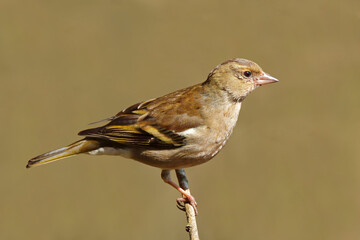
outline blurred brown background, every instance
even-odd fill
[[[179,2],[162,0],[110,1],[19,1],[1,0],[0,5],[1,152],[0,171],[0,239],[186,239],[184,214],[175,208],[175,199],[179,194],[161,181],[160,171],[125,158],[104,156],[96,157],[84,155],[30,170],[25,169],[27,160],[37,155],[66,145],[78,139],[77,132],[89,127],[87,124],[113,115],[131,104],[158,96],[203,81],[214,66],[230,58],[241,57],[253,60],[261,65],[265,71],[280,79],[279,83],[260,88],[246,99],[233,135],[224,150],[209,163],[187,170],[191,188],[199,204],[198,225],[202,239],[272,239],[277,240],[360,239],[360,96],[359,92],[360,18],[359,1],[288,0],[278,1],[185,1]]]

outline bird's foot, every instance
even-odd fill
[[[185,205],[186,203],[190,204],[193,208],[196,216],[197,214],[198,216],[197,203],[192,195],[187,194],[185,197],[178,198],[176,199],[177,205],[177,206],[180,210],[184,211],[186,210]]]

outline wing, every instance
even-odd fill
[[[205,124],[200,112],[202,105],[199,99],[201,87],[199,84],[191,87],[174,92],[159,98],[154,99],[136,104],[120,112],[113,117],[109,118],[110,122],[106,125],[102,127],[85,130],[80,132],[79,135],[84,135],[90,137],[94,137],[106,139],[119,144],[134,147],[144,147],[160,149],[176,148],[184,145],[187,138],[181,135],[183,131],[200,126]]]
[[[79,135],[106,139],[119,144],[127,146],[163,149],[176,148],[185,145],[185,137],[181,136],[170,130],[160,126],[156,122],[149,114],[149,112],[146,107],[152,100],[136,104],[122,111],[110,119],[112,119],[108,124],[102,127],[88,129],[80,132]]]

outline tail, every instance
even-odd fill
[[[68,146],[43,154],[29,160],[27,165],[26,168],[28,168],[48,163],[68,157],[81,153],[86,153],[90,151],[94,150],[100,147],[100,143],[98,141],[94,140],[83,139],[83,140],[78,141],[73,143]]]

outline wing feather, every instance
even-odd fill
[[[106,139],[118,144],[136,147],[157,148],[155,149],[167,148],[175,148],[183,146],[187,139],[181,135],[181,132],[189,129],[198,127],[205,124],[204,119],[201,117],[200,110],[203,104],[199,98],[201,95],[201,85],[195,85],[195,86],[180,90],[169,94],[162,97],[142,102],[133,105],[123,110],[114,116],[109,118],[110,122],[102,127],[95,128],[82,131],[78,134],[93,137]]]
[[[106,125],[102,127],[94,128],[81,131],[79,135],[91,137],[96,137],[110,140],[119,144],[136,147],[161,148],[174,148],[182,146],[185,142],[185,138],[172,131],[160,127],[154,122],[153,118],[147,118],[148,113],[145,102],[134,105],[126,109],[119,113],[114,117],[109,119],[113,119]],[[141,105],[141,109],[137,108]]]

